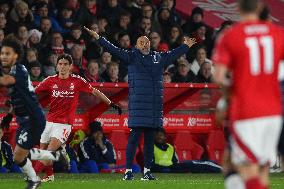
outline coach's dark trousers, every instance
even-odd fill
[[[127,169],[131,169],[132,167],[132,165],[136,152],[140,139],[142,132],[144,132],[144,167],[150,169],[153,160],[154,146],[154,137],[156,129],[152,128],[132,128],[129,135],[127,148],[126,153],[126,167]]]

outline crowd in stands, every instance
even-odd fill
[[[123,49],[130,49],[135,46],[136,40],[139,36],[144,35],[148,36],[151,42],[151,46],[152,50],[162,52],[174,49],[182,44],[183,38],[185,36],[196,38],[198,44],[190,51],[173,64],[165,68],[164,82],[185,82],[210,83],[213,67],[210,58],[214,42],[220,30],[224,29],[233,23],[228,21],[223,24],[218,31],[204,23],[204,17],[203,10],[198,7],[193,9],[188,19],[182,19],[175,7],[176,1],[172,0],[56,0],[0,0],[0,45],[4,38],[9,35],[13,35],[21,42],[25,49],[24,62],[25,66],[29,70],[32,81],[42,81],[45,77],[56,74],[56,61],[58,56],[64,53],[72,54],[74,62],[74,67],[73,72],[80,75],[90,82],[127,82],[127,66],[121,62],[116,58],[99,46],[95,39],[90,38],[84,30],[82,26],[86,26],[105,37],[117,46]]]

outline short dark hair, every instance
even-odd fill
[[[263,11],[261,11],[259,16],[260,20],[267,21],[269,19],[270,15],[270,11],[268,6],[264,6],[262,10]]]
[[[238,0],[239,7],[242,12],[247,13],[255,12],[257,10],[258,6],[259,0]]]
[[[57,64],[61,59],[65,59],[68,60],[69,64],[69,65],[73,64],[73,60],[71,55],[67,54],[64,54],[60,55],[57,59]]]
[[[22,59],[24,52],[23,47],[20,41],[12,35],[11,35],[9,36],[8,36],[4,39],[2,43],[2,47],[8,47],[12,48],[14,52],[18,55],[18,59],[16,60],[20,61]]]

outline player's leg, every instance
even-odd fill
[[[155,132],[156,130],[152,128],[147,128],[145,129],[144,130],[144,165],[143,178],[140,179],[145,180],[156,180],[156,179],[151,173],[151,166],[154,155],[154,140]]]
[[[223,155],[222,168],[223,168],[222,171],[224,176],[224,180],[225,188],[228,189],[245,189],[244,183],[241,177],[232,163],[231,158],[231,153],[230,146],[228,146],[225,150]]]
[[[71,132],[71,125],[56,123],[49,123],[49,122],[46,124],[50,125],[51,128],[49,136],[50,138],[49,145],[48,143],[47,150],[50,151],[56,151],[61,148],[62,148],[61,153],[62,151],[65,155],[66,153],[67,152],[63,152],[65,148],[63,149],[62,147],[68,139],[69,136]],[[43,161],[42,162],[45,166],[45,171],[46,175],[42,180],[43,182],[48,181],[53,181],[54,179],[53,165],[53,161],[47,161]],[[69,163],[66,158],[62,158],[62,161],[59,162],[62,164],[61,166],[68,170],[69,164]]]
[[[29,154],[29,150],[23,148],[18,145],[16,145],[14,152],[14,159],[15,163],[19,166],[23,173],[25,173],[28,177],[28,179],[34,182],[37,182],[41,180],[39,179],[41,178],[37,177],[36,173],[33,168],[32,165],[32,164],[29,158],[27,158],[28,154]]]
[[[126,171],[123,179],[126,180],[133,180],[134,178],[132,172],[132,166],[133,162],[136,152],[139,142],[142,133],[142,129],[140,128],[132,128],[130,131],[130,135],[129,135],[127,147],[126,152]]]
[[[40,142],[40,149],[45,150],[46,150],[50,141],[50,135],[52,128],[52,124],[48,122],[46,122],[46,125],[43,132],[41,133]],[[42,172],[45,168],[45,164],[41,161],[37,161],[34,166],[34,168],[37,174]]]

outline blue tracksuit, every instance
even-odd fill
[[[97,145],[92,137],[87,137],[80,143],[80,147],[78,151],[78,155],[80,160],[80,164],[79,168],[81,172],[87,172],[98,173],[99,169],[104,169],[108,168],[108,164],[115,164],[116,162],[116,154],[113,146],[111,142],[108,140],[104,138],[103,141],[104,145],[105,145],[107,150],[103,152],[101,148]]]
[[[10,171],[11,172],[21,172],[19,168],[14,162],[13,153],[11,145],[5,141],[0,141],[0,173],[5,173]]]

